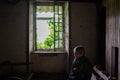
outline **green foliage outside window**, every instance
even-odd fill
[[[44,48],[54,49],[54,19],[53,18],[49,21],[48,22],[50,33],[46,39],[45,38],[44,44]]]
[[[58,30],[62,30],[62,25],[59,24],[58,26],[58,23],[54,24],[54,18],[50,18],[52,19],[48,21],[48,22],[50,33],[48,36],[44,41],[44,43],[37,42],[37,49],[54,49],[54,27],[55,25],[55,30],[58,31]],[[56,40],[59,36],[59,33],[57,31],[55,34],[55,35]],[[59,18],[59,20],[60,20],[60,19]]]

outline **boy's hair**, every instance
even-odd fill
[[[74,52],[81,51],[81,49],[84,53],[85,56],[85,48],[84,47],[80,45],[81,46],[77,46],[74,48]]]

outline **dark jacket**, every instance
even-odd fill
[[[74,60],[72,64],[71,70],[69,75],[68,80],[91,80],[92,70],[92,66],[90,62],[87,57],[83,56],[82,57],[76,58]]]

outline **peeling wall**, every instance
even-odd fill
[[[112,57],[113,59],[112,52],[112,47],[118,47],[116,48],[120,49],[120,1],[118,0],[109,0],[111,1],[107,0],[105,3],[106,9],[106,13],[107,11],[106,16],[106,69],[111,75],[111,69],[113,65],[112,64]],[[120,52],[118,52],[119,56],[118,54],[119,57],[118,60],[119,58],[118,63],[118,67],[119,69],[118,68],[119,72],[118,70],[119,79],[117,80],[120,80],[120,66],[119,68],[120,64]]]
[[[26,20],[27,16],[26,18],[27,12],[26,12],[27,10],[26,5],[26,1],[23,1],[23,0],[15,4],[11,4],[6,2],[2,2],[1,0],[0,5],[0,37],[1,35],[0,42],[0,62],[5,61],[16,62],[20,62],[25,63],[26,61]],[[19,69],[23,71],[26,71],[26,67],[25,64],[23,65],[18,66],[20,67],[14,66],[15,69],[19,70]]]
[[[96,31],[97,33],[96,24],[96,4],[92,3],[85,3],[71,2],[70,7],[71,7],[70,10],[70,30],[71,40],[70,38],[71,42],[71,46],[70,49],[71,47],[70,51],[71,49],[70,53],[72,57],[73,55],[73,48],[78,45],[82,45],[85,46],[86,52],[86,54],[93,64],[96,64],[96,56],[97,52],[96,54],[97,44],[97,35]]]

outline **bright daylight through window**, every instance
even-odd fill
[[[35,49],[37,50],[50,51],[54,50],[52,51],[60,51],[64,50],[64,35],[63,20],[63,6],[61,5],[57,5],[53,4],[51,5],[36,5],[35,8],[35,16],[36,14],[35,19],[35,39],[36,37],[35,42]]]

